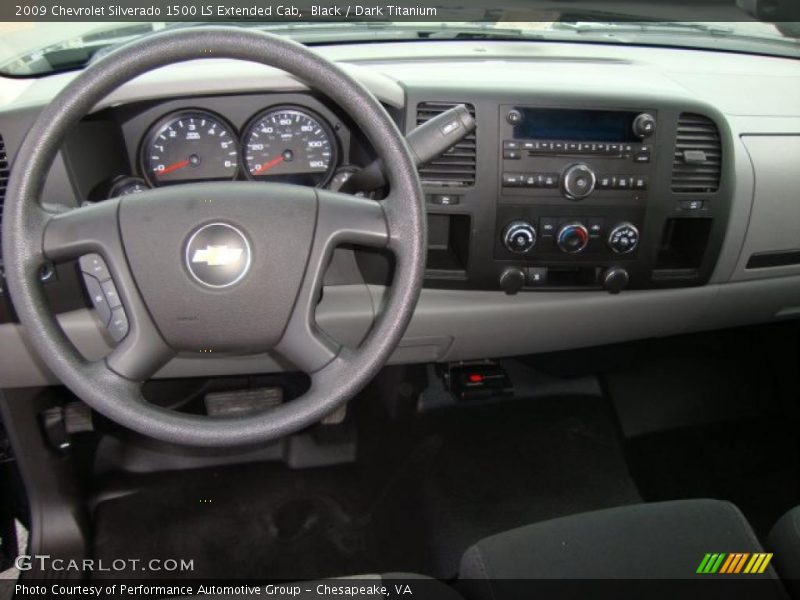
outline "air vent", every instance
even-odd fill
[[[476,138],[474,132],[464,138],[439,157],[420,167],[419,172],[423,184],[453,187],[462,187],[474,185],[476,170]],[[431,101],[418,104],[417,109],[417,126],[449,109],[462,103]],[[464,103],[474,118],[475,110],[473,105]]]
[[[721,144],[719,132],[713,121],[702,115],[684,113],[679,116],[672,174],[672,191],[678,193],[702,193],[715,192],[719,189],[721,166]]]
[[[0,136],[0,232],[2,231],[3,213],[3,209],[7,185],[8,185],[9,173],[9,164],[4,142],[2,136]],[[1,232],[0,234],[0,242],[2,241]]]

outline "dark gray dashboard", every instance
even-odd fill
[[[422,43],[411,46],[390,44],[320,49],[330,57],[347,63],[408,131],[419,120],[421,107],[464,102],[472,106],[476,119],[473,175],[464,180],[461,163],[451,170],[463,178],[454,182],[444,161],[421,171],[429,199],[431,238],[427,282],[415,317],[392,361],[411,362],[473,359],[570,348],[792,317],[800,311],[800,215],[796,210],[800,152],[800,69],[797,61],[693,51],[570,44],[525,45],[517,44]],[[189,107],[206,108],[226,117],[239,132],[248,119],[264,107],[281,104],[307,106],[335,126],[342,162],[365,165],[372,157],[355,124],[286,75],[265,69],[254,76],[236,63],[209,61],[163,69],[128,85],[95,112],[83,131],[76,131],[48,180],[46,201],[74,204],[84,199],[98,200],[103,181],[115,173],[138,175],[139,145],[148,128],[163,114]],[[575,163],[648,176],[646,194],[597,192],[578,202],[565,198],[561,189],[514,189],[502,183],[514,159],[503,159],[504,144],[513,135],[505,120],[515,106],[655,114],[658,124],[651,165],[640,172],[629,160],[554,152],[525,158],[526,170],[556,171]],[[343,343],[358,344],[378,311],[391,268],[384,256],[344,249],[336,254],[317,316],[320,325]],[[638,252],[622,257],[610,254],[598,240],[597,251],[569,256],[541,243],[530,255],[514,256],[499,243],[507,223],[527,218],[540,234],[549,217],[558,227],[597,218],[636,223],[641,237]],[[721,152],[719,183],[713,191],[676,192],[672,183],[679,126],[685,115],[700,115],[716,128]],[[68,334],[89,358],[108,353],[111,342],[93,317],[75,275],[66,268],[46,284]],[[7,81],[10,99],[0,110],[0,131],[10,157],[37,111],[70,77],[62,75],[31,83]],[[7,302],[0,317],[0,343],[10,350],[0,355],[0,386],[36,385],[52,379],[29,351]],[[281,368],[268,356],[212,358],[183,357],[173,360],[159,376],[264,372]],[[499,283],[507,268],[542,269],[558,274],[548,286],[528,281],[516,295],[505,294]],[[630,288],[616,296],[603,291],[598,276],[614,265],[629,270]],[[667,230],[674,221],[689,223],[678,235],[694,253],[688,263],[669,255]],[[98,145],[91,152],[83,149],[90,138]],[[687,201],[702,201],[702,209],[689,208]],[[695,248],[698,229],[702,235],[702,249]]]

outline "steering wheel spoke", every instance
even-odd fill
[[[389,240],[389,229],[383,203],[372,199],[324,190],[317,190],[319,203],[315,242],[321,242],[323,251],[329,251],[338,245],[346,243],[374,247],[387,247]]]
[[[320,296],[325,269],[336,246],[347,243],[375,247],[386,247],[390,238],[385,212],[381,203],[371,199],[323,190],[317,190],[318,205],[317,222],[305,275],[293,310],[284,333],[275,350],[295,366],[307,373],[312,374],[327,366],[339,353],[342,348],[315,324],[315,308]]]
[[[124,260],[117,221],[119,199],[111,199],[99,203],[58,213],[49,213],[44,228],[42,247],[45,258],[57,262],[77,258],[88,253],[99,253],[109,260],[116,262],[120,259]]]
[[[153,322],[136,286],[127,264],[117,221],[119,201],[113,199],[96,204],[51,215],[44,225],[43,252],[47,259],[57,262],[86,256],[90,261],[81,263],[85,279],[94,284],[89,294],[100,296],[93,299],[100,319],[106,326],[112,338],[120,342],[105,359],[106,366],[119,375],[133,381],[143,381],[155,373],[174,353],[166,344]],[[100,316],[100,306],[104,306],[104,314]],[[116,298],[109,298],[109,290]]]

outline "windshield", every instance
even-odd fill
[[[473,19],[445,21],[313,20],[225,22],[244,27],[264,29],[310,45],[421,40],[511,40],[525,42],[548,41],[568,41],[694,48],[800,58],[800,22],[759,20],[758,0],[716,0],[727,11],[707,12],[702,16],[715,17],[720,20],[693,21],[660,19],[634,11],[612,12],[582,8],[577,4],[560,2],[557,9],[544,11],[492,9],[440,8],[437,15]],[[76,22],[0,23],[0,73],[12,76],[35,76],[84,67],[95,58],[132,39],[168,28],[205,26],[208,22]],[[774,19],[784,15],[773,11],[765,15]],[[431,5],[426,5],[425,11],[438,10]],[[536,19],[524,21],[520,17]]]

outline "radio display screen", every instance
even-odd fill
[[[640,141],[633,132],[632,124],[638,113],[634,112],[537,108],[518,107],[523,116],[522,121],[513,127],[513,139],[613,142],[635,142]]]

